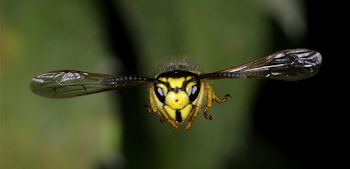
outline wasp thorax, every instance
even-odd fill
[[[157,76],[156,78],[159,82],[155,83],[154,90],[159,101],[163,103],[163,107],[169,117],[178,122],[184,121],[191,112],[193,107],[192,101],[193,103],[198,96],[199,91],[200,87],[200,83],[198,79],[197,80],[198,75],[192,72],[175,70],[173,71],[164,73]]]

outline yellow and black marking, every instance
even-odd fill
[[[155,112],[161,117],[160,122],[167,120],[175,130],[188,118],[186,129],[190,129],[198,112],[201,107],[205,107],[204,114],[205,118],[211,120],[212,118],[208,113],[213,101],[221,103],[225,102],[230,95],[227,94],[222,100],[218,98],[207,81],[217,79],[228,79],[249,78],[272,79],[277,80],[294,81],[308,78],[316,74],[320,67],[322,59],[321,54],[315,51],[308,49],[290,49],[275,53],[247,63],[210,73],[203,74],[198,71],[196,66],[192,65],[186,60],[169,63],[169,65],[165,66],[162,72],[154,78],[150,78],[139,76],[116,76],[93,73],[71,70],[60,70],[43,73],[33,78],[30,84],[30,88],[32,92],[43,97],[54,98],[67,98],[86,95],[110,90],[142,86],[150,86],[150,101],[151,107],[145,106],[150,112]]]
[[[225,102],[230,95],[226,95],[224,99],[220,100],[216,96],[208,83],[200,80],[199,72],[193,72],[177,70],[173,70],[156,76],[156,81],[151,88],[150,93],[150,97],[151,109],[147,105],[146,107],[150,112],[152,111],[158,113],[161,117],[161,123],[167,119],[174,129],[177,129],[179,124],[182,124],[189,116],[190,118],[187,123],[186,129],[190,129],[195,118],[199,110],[203,103],[203,100],[207,100],[206,108],[204,114],[206,118],[211,120],[211,116],[207,114],[213,100],[214,100],[220,103]],[[207,99],[203,98],[207,97]]]

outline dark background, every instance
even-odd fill
[[[332,70],[337,66],[336,57],[332,42],[338,41],[337,32],[340,28],[336,26],[340,23],[333,18],[332,4],[324,1],[306,1],[306,19],[308,27],[308,33],[303,41],[296,43],[288,39],[277,23],[272,19],[269,21],[272,26],[272,51],[277,51],[282,49],[302,47],[317,50],[323,55],[324,59],[320,72],[314,77],[310,79],[298,82],[266,81],[259,89],[259,95],[255,101],[255,105],[253,117],[253,129],[248,158],[237,164],[235,160],[227,168],[274,168],[276,164],[267,162],[274,161],[265,157],[264,153],[253,149],[262,149],[270,144],[274,145],[273,148],[280,149],[281,152],[287,154],[297,162],[297,168],[305,168],[332,167],[341,166],[338,162],[337,155],[342,147],[338,147],[337,143],[338,133],[331,129],[338,125],[334,110],[334,99],[340,99],[334,96],[334,87],[330,79]],[[110,30],[118,29],[120,31],[110,31],[115,51],[122,59],[129,69],[128,73],[134,73],[133,71],[137,70],[135,55],[132,44],[129,37],[125,36],[126,31],[120,18],[108,18],[119,22],[109,25]],[[107,11],[118,13],[105,1]],[[139,124],[141,122],[132,120],[129,125]],[[131,119],[126,114],[124,120]],[[255,139],[259,140],[267,143],[258,143]],[[126,140],[132,141],[132,135],[131,138]],[[336,4],[334,8],[339,7]],[[150,147],[147,151],[151,151]],[[291,166],[283,166],[287,168]]]
[[[344,45],[339,38],[344,36],[342,31],[341,4],[328,3],[324,1],[307,1],[306,5],[307,9],[307,20],[309,29],[305,43],[297,44],[311,49],[315,49],[321,53],[323,57],[322,67],[318,75],[311,79],[294,83],[287,83],[275,81],[267,81],[262,89],[256,102],[256,107],[254,113],[254,125],[255,131],[263,135],[280,149],[291,154],[296,159],[301,163],[303,168],[317,168],[322,167],[337,168],[344,165],[341,157],[341,153],[345,148],[341,143],[344,137],[343,119],[346,109],[341,110],[341,105],[342,99],[339,94],[345,92],[345,88],[340,87],[340,78],[336,78],[342,70],[338,59],[344,59],[343,55],[344,51],[339,49]],[[282,35],[276,26],[274,47],[277,49],[282,47],[293,46],[288,40],[281,40]],[[277,43],[282,41],[286,43]]]
[[[262,137],[266,144],[272,144],[283,152],[288,154],[298,162],[301,168],[315,168],[328,166],[331,167],[342,166],[338,162],[337,155],[342,147],[338,147],[337,142],[334,138],[340,137],[332,128],[338,125],[337,120],[334,116],[334,107],[333,103],[335,98],[331,80],[329,79],[331,70],[338,64],[334,63],[336,59],[334,48],[328,43],[337,41],[337,33],[339,21],[334,20],[332,11],[331,3],[316,1],[307,1],[306,5],[308,33],[303,42],[299,43],[295,43],[289,40],[278,25],[272,20],[270,20],[273,32],[272,47],[273,51],[290,48],[296,48],[301,46],[319,51],[324,57],[321,70],[316,76],[311,79],[298,82],[267,81],[261,86],[254,110],[253,122],[254,126],[252,140]],[[253,168],[274,168],[275,164],[258,163],[252,164],[252,160],[258,162],[268,161],[271,159],[265,159],[264,154],[254,149],[262,149],[258,143],[251,141],[252,147],[250,151],[252,157],[245,159],[241,164],[231,163],[232,167]],[[127,56],[123,59],[134,71],[137,67],[133,64],[136,60],[129,57],[134,55],[131,44],[123,44],[127,46],[115,51],[121,56]],[[118,39],[121,41],[115,41],[115,50],[123,42],[129,42],[128,37],[122,37],[127,39],[115,38],[124,36],[123,24],[111,24],[111,28],[118,28],[122,34],[116,35],[112,33],[115,40]]]

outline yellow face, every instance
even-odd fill
[[[154,86],[154,91],[158,99],[162,104],[163,109],[164,108],[165,112],[161,112],[165,117],[169,117],[178,123],[183,122],[193,111],[194,105],[199,93],[201,84],[199,80],[195,78],[197,75],[193,73],[189,72],[179,71],[173,71],[173,72],[162,74],[157,76],[157,82]]]

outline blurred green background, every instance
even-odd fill
[[[190,131],[186,131],[183,124],[178,130],[173,130],[168,123],[160,124],[158,115],[146,111],[142,105],[149,105],[148,88],[128,89],[121,91],[109,92],[68,99],[47,99],[34,95],[29,88],[30,79],[41,73],[52,70],[69,69],[108,74],[123,75],[127,73],[153,77],[161,63],[182,56],[190,56],[198,65],[203,72],[217,71],[261,57],[273,52],[271,38],[272,31],[270,21],[274,20],[293,41],[302,41],[306,27],[303,21],[304,14],[302,1],[247,0],[193,1],[169,1],[153,0],[143,1],[123,0],[119,1],[41,0],[2,0],[1,5],[1,169],[12,168],[48,168],[52,169],[71,168],[226,168],[233,162],[241,168],[249,168],[248,151],[252,133],[252,113],[258,88],[262,81],[254,80],[237,80],[213,81],[211,84],[219,99],[228,93],[233,97],[223,104],[214,103],[209,112],[213,117],[211,123],[199,113]],[[116,52],[114,46],[124,47],[123,41],[117,44],[120,29],[109,30],[114,18],[119,18],[124,28],[122,34],[130,40],[134,56],[129,58],[121,53]],[[276,166],[294,166],[283,155],[269,149],[267,145],[256,155],[258,159],[271,155]],[[110,13],[105,9],[114,9],[117,13]],[[294,13],[292,16],[285,13]]]

